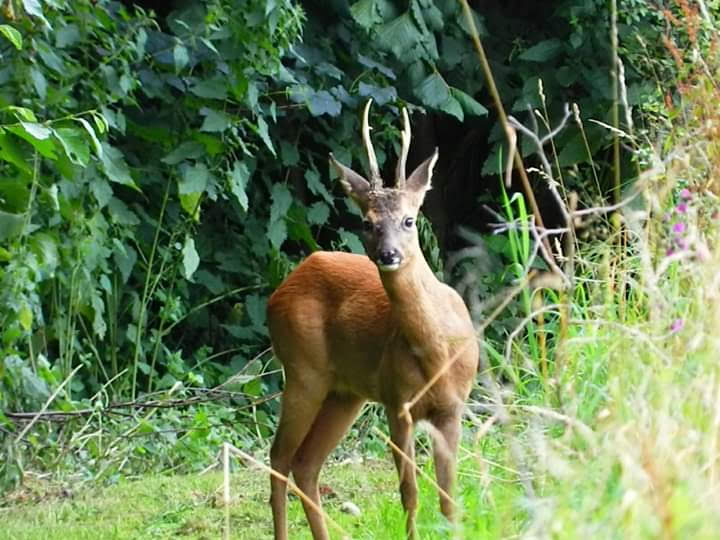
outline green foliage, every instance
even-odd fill
[[[49,407],[67,410],[89,407],[99,394],[115,401],[173,388],[218,385],[267,347],[265,308],[268,296],[302,255],[322,247],[362,252],[362,243],[354,231],[356,210],[340,196],[326,163],[329,150],[345,163],[363,164],[359,109],[369,97],[381,106],[373,109],[373,137],[381,166],[392,161],[399,143],[397,113],[399,106],[484,127],[489,153],[484,161],[486,174],[498,171],[502,134],[489,116],[483,79],[458,2],[372,0],[294,3],[289,0],[219,0],[179,2],[166,18],[111,0],[56,0],[45,2],[6,0],[0,27],[0,315],[0,411],[38,410],[77,366],[83,366]],[[484,37],[503,97],[515,113],[538,103],[538,80],[543,81],[551,118],[566,99],[579,102],[583,116],[606,120],[610,106],[607,39],[604,2],[564,1],[541,21],[508,14],[498,4],[474,15]],[[563,134],[558,141],[561,166],[583,165],[590,160],[586,148],[601,154],[609,141],[600,127],[588,126],[589,145],[579,144],[579,134]],[[652,43],[658,14],[633,1],[623,32],[638,29]],[[443,270],[442,251],[429,224],[420,221],[423,246],[434,269]],[[251,380],[243,391],[252,396],[276,392],[281,382],[278,374]],[[646,94],[641,71],[628,66],[627,78],[633,105]],[[0,427],[10,432],[18,428],[0,413]],[[247,426],[265,433],[255,418],[244,418]],[[275,406],[267,404],[261,414],[272,414]],[[643,52],[628,45],[628,55]]]

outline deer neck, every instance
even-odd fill
[[[440,327],[439,323],[443,303],[439,294],[441,284],[432,271],[423,256],[419,256],[414,258],[402,268],[394,272],[380,272],[381,280],[388,296],[395,325],[412,345],[427,343],[429,338],[440,334]]]

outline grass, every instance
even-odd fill
[[[203,475],[146,476],[136,480],[122,480],[118,484],[103,488],[85,487],[74,493],[69,487],[37,480],[30,482],[5,501],[11,506],[0,509],[0,540],[60,538],[69,540],[145,538],[149,539],[178,538],[188,539],[221,538],[224,532],[225,514],[222,502],[222,474],[215,472]],[[396,474],[388,455],[388,460],[367,460],[362,463],[329,464],[324,471],[324,507],[328,513],[353,539],[405,539],[404,518],[399,501]],[[463,509],[462,534],[466,537],[497,536],[521,529],[523,511],[516,507],[518,491],[516,483],[507,481],[495,486],[479,471],[483,466],[487,472],[496,469],[485,460],[479,463],[477,454],[466,449],[460,463],[459,494]],[[233,472],[231,482],[230,537],[237,539],[271,538],[272,534],[271,512],[268,504],[269,482],[265,473],[256,469],[242,468]],[[421,538],[450,538],[451,531],[439,512],[436,495],[431,483],[421,478],[419,484],[421,489],[418,527]],[[299,500],[292,496],[289,508],[289,531],[292,538],[311,539]],[[358,517],[342,512],[341,505],[349,501],[358,506],[362,512]],[[483,504],[482,492],[492,488],[494,502],[490,506]],[[422,468],[433,474],[428,462]],[[498,477],[507,475],[497,468]],[[331,531],[332,537],[339,537],[337,531]]]

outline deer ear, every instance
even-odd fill
[[[370,184],[365,178],[348,167],[344,166],[335,159],[331,152],[329,155],[331,162],[338,172],[341,184],[346,194],[350,197],[364,210],[367,205],[367,200],[370,189]]]
[[[421,197],[424,197],[426,191],[431,188],[431,179],[433,172],[433,170],[438,158],[438,150],[436,147],[433,155],[419,165],[406,180],[406,191],[412,192]]]

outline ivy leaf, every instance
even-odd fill
[[[129,168],[122,153],[116,148],[106,143],[102,143],[102,153],[100,157],[103,168],[109,180],[113,182],[131,187],[139,191],[139,189],[132,178]]]
[[[421,82],[415,93],[424,105],[437,109],[441,109],[443,104],[447,102],[450,97],[450,93],[449,86],[438,72],[433,72]]]
[[[32,330],[33,314],[31,308],[27,304],[23,304],[22,308],[18,311],[18,320],[21,326],[26,333]]]
[[[548,39],[540,42],[526,50],[518,56],[518,59],[535,62],[545,62],[557,56],[563,50],[563,43],[557,39]]]
[[[188,235],[185,239],[184,245],[182,249],[182,258],[184,274],[186,279],[191,280],[192,276],[199,266],[200,259],[195,247],[194,239]]]
[[[292,144],[284,140],[280,141],[280,153],[282,164],[287,167],[292,167],[298,164],[300,159],[299,153],[295,144]]]
[[[231,191],[244,211],[248,211],[248,199],[246,189],[251,173],[246,164],[240,161],[235,161],[232,170],[229,172],[228,179]]]
[[[458,101],[464,111],[469,114],[479,116],[487,115],[488,111],[483,105],[478,102],[471,96],[459,89],[451,87],[450,90],[452,97]]]
[[[89,161],[90,153],[87,142],[81,131],[75,128],[60,127],[54,128],[53,132],[62,145],[68,158],[73,163],[85,167]]]
[[[15,46],[17,50],[21,50],[23,45],[22,40],[22,36],[18,30],[11,26],[3,23],[0,27],[0,33],[4,36]]]

